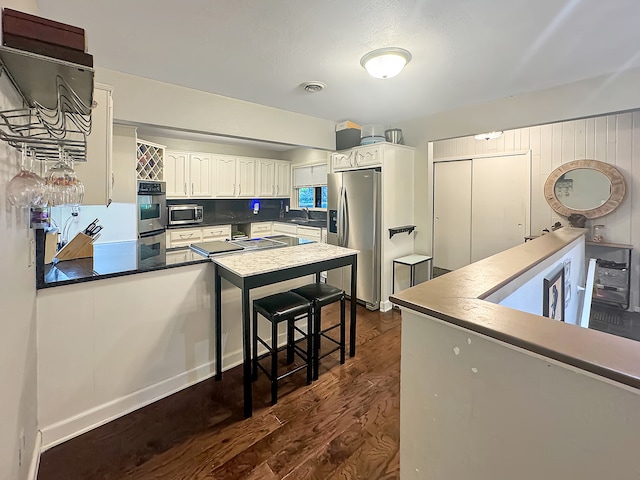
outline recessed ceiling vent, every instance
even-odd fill
[[[308,81],[310,82],[305,82],[301,84],[301,86],[306,92],[313,93],[319,92],[325,89],[327,85],[322,82],[316,81]]]

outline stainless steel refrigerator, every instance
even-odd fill
[[[365,303],[368,309],[375,310],[379,308],[380,299],[381,251],[381,172],[371,169],[328,174],[327,185],[327,222],[328,230],[327,239],[328,243],[358,250],[357,271],[357,299]],[[348,292],[351,279],[350,268],[328,271],[327,282]]]

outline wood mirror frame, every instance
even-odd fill
[[[596,160],[575,160],[562,165],[551,172],[546,181],[544,187],[544,195],[546,200],[553,210],[559,214],[566,217],[572,214],[579,214],[584,215],[587,219],[591,219],[601,217],[610,213],[618,207],[625,197],[626,189],[626,185],[623,175],[612,165]],[[559,178],[566,173],[577,169],[590,169],[598,171],[607,177],[611,184],[611,195],[605,203],[595,208],[584,210],[576,210],[568,207],[561,203],[555,193],[555,185]]]

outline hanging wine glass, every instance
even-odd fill
[[[8,183],[6,187],[6,195],[8,200],[11,204],[19,207],[46,206],[47,200],[45,181],[39,176],[32,171],[33,167],[33,156],[28,153],[26,147],[23,143],[21,153],[21,170]]]
[[[46,183],[47,183],[49,194],[49,201],[50,205],[65,205],[76,206],[82,203],[84,196],[84,186],[70,164],[70,162],[60,146],[58,162],[51,167],[48,171]]]

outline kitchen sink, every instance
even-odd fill
[[[296,218],[292,218],[294,219],[289,219],[290,222],[295,224],[313,227],[325,227],[326,225],[326,221],[324,220],[314,219]]]

